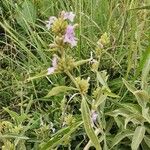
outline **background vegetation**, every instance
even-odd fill
[[[4,150],[25,150],[23,149],[32,150],[60,149],[82,150],[100,148],[96,143],[91,142],[92,138],[100,143],[102,150],[124,150],[128,149],[137,150],[150,150],[150,144],[150,77],[149,73],[150,67],[150,49],[149,45],[150,21],[150,5],[149,0],[16,0],[4,0],[0,2],[0,94],[0,147]],[[99,68],[99,73],[103,74],[104,80],[95,76],[91,71],[88,63],[78,68],[78,71],[74,71],[74,75],[86,78],[90,76],[90,86],[87,95],[88,100],[81,108],[81,96],[72,97],[75,93],[66,91],[53,96],[45,97],[53,88],[61,85],[72,86],[71,81],[63,74],[59,74],[41,77],[40,73],[46,70],[50,65],[52,54],[48,45],[53,42],[53,35],[45,26],[45,21],[51,16],[57,16],[62,10],[75,12],[76,16],[75,22],[79,24],[76,33],[78,40],[78,46],[69,51],[76,60],[86,59],[90,57],[90,52],[95,52],[96,43],[105,32],[110,36],[110,42],[102,52]],[[88,129],[90,120],[90,111],[93,97],[92,94],[96,88],[95,84],[98,80],[101,89],[106,82],[112,93],[112,96],[107,94],[107,98],[99,104],[98,111],[99,115],[96,128]],[[106,81],[106,71],[109,79]],[[87,132],[92,130],[95,133]]]

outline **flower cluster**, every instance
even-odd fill
[[[107,33],[106,32],[103,34],[102,35],[98,41],[97,42],[96,52],[96,56],[98,56],[99,57],[101,53],[101,52],[104,48],[104,47],[110,43],[110,39]]]
[[[75,30],[76,25],[72,25],[73,21],[74,21],[75,15],[73,12],[68,12],[62,11],[60,16],[57,19],[55,16],[51,16],[47,22],[46,20],[46,26],[48,30],[51,29],[52,29],[53,33],[57,36],[62,37],[64,43],[70,44],[71,47],[73,47],[77,45],[77,38],[75,37],[75,33],[74,28]]]
[[[55,54],[52,60],[52,67],[48,68],[48,72],[47,74],[49,75],[57,71],[66,71],[66,69],[72,69],[74,66],[74,60],[70,57],[66,57],[65,54],[66,49],[75,47],[77,44],[77,39],[75,36],[75,30],[76,24],[73,24],[75,16],[76,15],[72,12],[68,12],[62,11],[58,18],[54,16],[51,16],[47,22],[46,20],[46,26],[49,31],[51,29],[54,35],[54,41],[51,45],[50,43],[50,48],[54,49],[54,51],[58,54]]]
[[[107,82],[107,78],[105,78],[102,73],[98,74],[100,60],[101,54],[101,50],[103,50],[106,45],[109,44],[109,37],[106,32],[101,36],[97,43],[96,50],[94,54],[96,58],[93,58],[93,54],[91,51],[91,57],[88,59],[84,60],[80,60],[76,62],[74,58],[73,57],[69,55],[68,50],[72,49],[73,47],[77,46],[77,39],[75,35],[75,30],[76,24],[73,24],[75,16],[76,15],[72,12],[68,12],[62,11],[58,17],[53,16],[48,19],[50,20],[46,22],[46,26],[48,30],[52,29],[51,30],[54,35],[54,41],[51,45],[50,43],[50,47],[55,53],[52,59],[52,65],[48,70],[47,75],[49,75],[58,72],[62,72],[66,74],[71,80],[77,90],[82,97],[87,96],[89,91],[90,83],[89,84],[90,76],[86,79],[80,78],[82,77],[77,77],[72,74],[72,70],[75,68],[78,69],[78,66],[82,65],[88,62],[90,63],[91,67],[91,71],[97,74],[97,75],[100,79],[96,81],[102,80],[102,86],[106,80]],[[94,101],[92,105],[90,113],[90,116],[92,127],[95,127],[95,123],[96,125],[98,121],[98,107],[100,106],[101,102],[101,97],[103,101],[106,98],[102,90],[99,86],[98,81],[97,83],[98,87],[97,88],[93,94]],[[74,124],[75,120],[72,114],[70,114],[66,116],[64,111],[62,114],[62,122],[63,126],[65,125],[69,125]],[[64,109],[65,102],[63,105],[62,105]],[[45,133],[45,128],[44,131]]]
[[[83,79],[82,79],[79,77],[77,77],[76,79],[77,85],[78,83],[79,89],[81,94],[84,94],[88,92],[89,84],[89,82],[90,78],[87,78],[87,80]]]

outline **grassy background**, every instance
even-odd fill
[[[20,121],[15,121],[17,127],[19,124],[26,125],[26,128],[23,135],[27,136],[32,138],[27,143],[27,149],[36,148],[38,142],[40,140],[44,141],[47,132],[47,127],[50,122],[53,122],[57,131],[61,130],[60,116],[62,112],[63,95],[51,98],[48,102],[43,101],[43,97],[49,92],[51,88],[57,85],[62,85],[66,84],[66,77],[63,75],[52,76],[41,78],[27,82],[28,78],[35,75],[48,68],[50,64],[52,54],[49,50],[49,45],[53,39],[53,35],[45,28],[45,22],[49,16],[57,16],[57,14],[63,10],[76,12],[76,21],[79,25],[76,33],[78,40],[78,46],[72,50],[73,52],[73,57],[77,60],[89,58],[91,51],[95,51],[96,43],[102,34],[105,32],[109,33],[111,42],[104,52],[101,61],[99,70],[107,70],[109,77],[108,84],[113,92],[121,97],[117,100],[109,98],[105,113],[110,113],[123,107],[124,103],[131,103],[138,107],[138,104],[135,97],[129,92],[122,81],[122,77],[130,81],[137,89],[141,89],[150,92],[149,62],[147,60],[150,52],[149,51],[150,15],[150,8],[142,6],[149,6],[150,4],[148,0],[62,0],[24,0],[18,0],[15,4],[13,0],[3,0],[0,5],[0,60],[0,100],[0,119],[12,121],[14,119],[9,117],[10,112],[4,108],[17,112],[20,117]],[[119,116],[114,119],[115,114],[112,118],[107,116],[105,118],[106,124],[110,124],[110,132],[108,132],[107,142],[112,141],[114,136],[125,130],[123,127],[125,119]],[[71,149],[83,149],[87,142],[86,133],[82,127],[79,131],[66,139],[67,147]],[[76,98],[73,103],[69,104],[68,112],[80,118],[81,116],[79,111],[80,105],[76,103],[80,100]],[[113,150],[130,148],[131,138],[120,141],[112,147]],[[89,70],[88,65],[80,69],[75,75],[82,75],[84,77],[93,76]],[[150,149],[149,126],[148,120],[145,124],[147,129],[146,133],[148,140],[147,145],[144,143],[140,148],[144,150],[145,145]],[[134,131],[138,125],[144,123],[134,123],[129,127]],[[42,118],[45,126],[41,129],[40,124],[40,119]],[[27,121],[23,118],[24,112],[27,116]],[[59,149],[65,149],[64,146],[59,146]],[[109,143],[108,147],[104,149],[110,149]],[[40,135],[42,131],[44,135]]]

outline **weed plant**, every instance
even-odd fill
[[[150,150],[150,145],[150,48],[149,44],[150,22],[150,5],[149,0],[16,0],[4,0],[0,2],[0,107],[0,149],[5,150],[100,150]]]

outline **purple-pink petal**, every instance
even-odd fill
[[[51,16],[47,22],[46,20],[46,26],[48,30],[50,29],[52,25],[56,20],[57,18],[55,16]]]
[[[48,67],[48,73],[47,74],[49,75],[53,73],[54,73],[55,69],[54,67],[50,67],[49,69]]]
[[[67,25],[69,26],[67,27],[64,39],[64,42],[67,43],[71,44],[71,47],[73,47],[77,45],[77,40],[75,36],[74,28],[75,27],[71,25]]]
[[[52,65],[55,69],[57,66],[57,58],[58,57],[54,56],[52,61]]]
[[[96,111],[92,110],[91,114],[92,112],[91,116],[92,122],[95,123],[97,119],[98,115],[98,113]]]
[[[73,12],[65,12],[64,15],[64,19],[67,19],[71,21],[72,23],[74,21],[75,15]]]
[[[52,67],[48,68],[48,73],[46,74],[50,75],[50,74],[54,73],[54,72],[57,68],[57,57],[55,55],[52,60]]]

